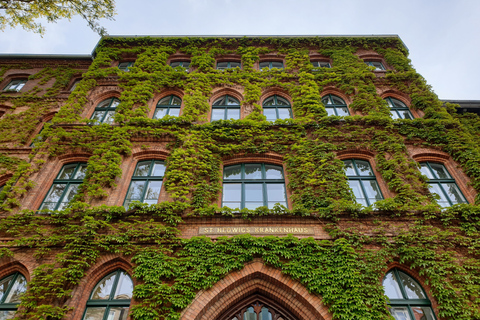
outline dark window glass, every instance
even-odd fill
[[[127,210],[131,202],[137,201],[149,204],[156,204],[158,201],[166,168],[163,161],[155,160],[149,160],[138,162],[135,170],[125,199],[124,206]]]
[[[283,63],[284,62],[270,61],[263,61],[265,62],[260,62],[259,65],[260,70],[266,69],[264,70],[275,68],[282,69],[284,68]]]
[[[91,120],[95,120],[95,123],[102,123],[111,124],[113,123],[116,110],[116,108],[120,102],[121,101],[114,97],[104,100],[97,105],[94,112],[91,117]]]
[[[212,106],[212,112],[211,121],[220,120],[234,119],[236,120],[240,119],[240,102],[236,99],[228,95],[225,95],[214,102]]]
[[[321,68],[331,68],[331,66],[329,62],[317,61],[312,61],[311,63],[313,67],[313,70],[319,70]]]
[[[174,68],[180,67],[183,68],[187,73],[189,70],[190,61],[174,61],[176,62],[171,62],[170,65],[173,69]]]
[[[274,121],[278,119],[288,119],[293,118],[292,114],[292,110],[289,101],[277,95],[273,95],[265,100],[263,103],[263,113],[266,117],[268,121]]]
[[[385,99],[387,103],[390,108],[390,112],[393,119],[412,119],[414,118],[409,109],[404,103],[399,100],[392,98],[388,97]]]
[[[128,72],[130,68],[134,66],[134,62],[120,62],[118,66],[119,69],[123,71]]]
[[[356,159],[352,159],[348,160],[344,160],[345,172],[348,179],[350,187],[353,192],[357,202],[365,206],[369,206],[379,200],[383,200],[383,196],[381,192],[372,169],[368,161]]]
[[[170,95],[161,99],[160,100],[157,104],[153,119],[160,119],[167,115],[174,116],[180,116],[181,99],[178,97],[174,95]]]
[[[368,66],[374,67],[375,69],[375,71],[382,71],[386,70],[384,66],[381,62],[373,61],[364,61],[364,63]]]
[[[218,62],[216,68],[218,69],[216,70],[221,70],[230,69],[238,67],[241,68],[241,63],[239,62],[229,61],[227,62]]]
[[[349,115],[349,111],[347,106],[343,99],[339,97],[334,95],[328,94],[322,98],[322,102],[327,112],[328,116],[336,115],[337,116],[347,116]]]

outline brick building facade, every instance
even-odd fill
[[[480,176],[479,115],[455,112],[459,105],[442,103],[408,61],[408,50],[398,36],[340,37],[133,37],[109,36],[101,39],[91,56],[35,55],[0,55],[0,210],[0,319],[127,319],[295,320],[332,319],[480,319],[479,209],[477,205]]]

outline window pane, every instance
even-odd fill
[[[261,164],[245,164],[245,179],[262,179],[262,175]]]
[[[239,62],[230,62],[230,68],[241,67],[241,63]]]
[[[154,113],[153,119],[160,119],[164,117],[167,113],[168,108],[156,108],[155,115]]]
[[[168,96],[163,98],[156,104],[159,105],[170,105],[171,96]]]
[[[411,307],[412,311],[414,315],[414,319],[425,320],[435,320],[433,313],[430,307]]]
[[[432,173],[430,169],[429,169],[427,164],[425,163],[421,163],[420,166],[420,171],[426,176],[430,179],[434,179],[435,178]]]
[[[320,67],[326,68],[330,68],[331,67],[329,62],[320,62],[319,65],[320,63]]]
[[[162,181],[150,181],[147,188],[145,195],[144,200],[155,200],[152,202],[153,201],[148,201],[149,204],[156,203],[158,203],[158,199],[159,197],[162,184]]]
[[[11,289],[9,294],[5,300],[4,303],[21,303],[20,298],[22,295],[26,290],[27,286],[27,282],[24,276],[19,274],[16,280]]]
[[[174,68],[180,66],[181,64],[181,62],[172,62],[171,61],[170,66]]]
[[[263,206],[263,184],[253,183],[245,183],[244,188],[245,186],[245,201],[248,202],[261,202]]]
[[[381,62],[377,62],[373,61],[372,63],[371,61],[371,65],[375,67],[376,69],[374,70],[385,70],[385,69],[382,63]]]
[[[229,96],[227,99],[227,104],[230,105],[240,105],[240,102],[236,99],[234,98]]]
[[[326,97],[325,95],[324,99],[323,97],[321,101],[324,105],[330,104],[333,104],[333,102],[328,94]]]
[[[227,119],[233,119],[237,120],[240,119],[240,109],[227,109]]]
[[[349,180],[349,185],[353,192],[357,202],[365,206],[367,206],[367,203],[365,197],[361,188],[360,181],[354,180]]]
[[[189,61],[184,61],[183,63],[182,61],[182,65],[188,72],[188,70],[190,63]]]
[[[225,108],[216,108],[212,110],[212,114],[211,121],[222,120],[224,119],[226,110]]]
[[[96,120],[100,122],[103,118],[105,113],[105,111],[95,111],[92,116],[91,119],[92,120]]]
[[[403,298],[400,287],[398,281],[395,276],[395,272],[391,271],[389,272],[388,272],[383,281],[383,285],[385,293],[386,296],[391,299],[403,299]]]
[[[91,307],[87,308],[85,315],[83,319],[86,320],[102,320],[103,318],[103,316],[106,310],[106,307]]]
[[[109,311],[109,312],[108,316],[106,320],[126,320],[127,318],[128,311],[128,307],[111,307]]]
[[[376,181],[374,180],[365,180],[367,181],[363,181],[364,189],[365,187],[365,192],[367,193],[367,197],[369,200],[370,204],[372,204],[377,201],[383,199],[380,189]]]
[[[291,111],[291,109],[289,108],[278,108],[278,118],[281,119],[288,119],[292,118]]]
[[[115,272],[111,274],[110,274],[101,280],[96,286],[92,292],[91,298],[89,299],[94,300],[108,300],[110,297],[111,292],[113,287],[114,281],[117,273]]]
[[[444,190],[446,191],[449,198],[452,202],[454,204],[462,203],[466,203],[466,201],[462,195],[456,183],[445,183],[441,184]]]
[[[391,100],[393,104],[396,108],[407,108],[407,107],[404,103],[399,100],[392,98],[391,99]]]
[[[108,111],[103,121],[103,123],[110,124],[111,124],[115,121],[114,120],[115,111]]]
[[[180,106],[181,104],[181,99],[175,96],[173,96],[171,101],[170,105],[176,105]]]
[[[328,117],[329,116],[333,116],[336,115],[335,112],[334,108],[325,108],[327,112]]]
[[[179,116],[180,112],[180,108],[172,107],[171,109],[170,107],[168,114],[171,116]]]
[[[227,104],[227,96],[224,96],[216,100],[213,104],[215,106],[222,106]]]
[[[290,103],[285,99],[277,96],[277,100],[276,105],[283,106],[290,106]]]
[[[49,193],[45,199],[44,201],[44,205],[46,203],[58,203],[59,200],[66,188],[67,184],[53,184],[53,185]]]
[[[283,68],[283,62],[272,62],[272,68]]]
[[[451,179],[451,177],[447,171],[444,165],[436,163],[429,163],[431,168],[438,179]]]
[[[134,176],[139,177],[148,176],[150,168],[151,162],[152,161],[143,161],[145,162],[140,162],[138,163],[135,171]]]
[[[56,179],[62,180],[66,180],[70,179],[73,175],[74,172],[77,165],[67,165],[63,167]]]
[[[78,187],[81,185],[77,184],[70,184],[67,190],[63,199],[62,200],[62,204],[64,205],[60,206],[63,208],[63,206],[71,202],[76,194],[78,193]]]
[[[155,160],[153,169],[151,175],[152,176],[159,177],[163,177],[165,172],[166,168],[163,162],[157,161],[156,162]]]
[[[260,315],[260,320],[272,320],[272,314],[269,312],[267,308],[262,308]]]
[[[268,109],[263,109],[263,113],[266,117],[268,122],[269,121],[273,121],[277,120],[276,110],[272,108],[270,110],[270,108]]]
[[[231,166],[228,166],[224,168],[224,179],[241,179],[241,165],[235,165]]]
[[[133,284],[131,279],[125,272],[121,271],[114,299],[131,299],[132,297],[133,288]]]
[[[259,66],[260,68],[261,69],[266,68],[270,68],[270,63],[268,62],[260,62]]]
[[[0,281],[0,300],[4,298],[2,297],[5,295],[9,285],[12,280],[13,280],[14,276],[15,275],[12,275],[5,278]]]
[[[268,206],[270,209],[273,208],[276,203],[280,203],[282,205],[286,206],[286,201],[285,188],[284,184],[266,184],[267,190],[267,194]]]
[[[389,310],[392,316],[397,320],[412,320],[410,316],[406,307],[390,307],[389,305]]]
[[[345,168],[345,172],[347,176],[355,176],[357,175],[353,165],[353,161],[351,160],[345,160],[344,163]]]
[[[398,271],[400,278],[409,299],[426,299],[425,295],[424,295],[423,291],[417,282],[412,278],[406,274],[400,271]]]
[[[272,96],[270,97],[264,101],[263,105],[266,106],[272,106],[276,103],[275,102],[274,96]]]
[[[397,119],[402,118],[398,115],[397,111],[393,110],[391,111],[390,112],[391,118],[393,119]]]
[[[126,198],[128,200],[137,200],[141,201],[146,181],[142,181],[132,181]]]
[[[224,184],[223,191],[223,201],[226,202],[240,202],[241,200],[241,184],[239,183],[226,183],[228,184]]]
[[[338,116],[348,116],[349,114],[348,108],[346,107],[337,107],[336,110],[338,114]]]
[[[14,319],[16,311],[12,310],[6,311],[6,310],[4,311],[0,311],[0,320]]]
[[[371,169],[368,161],[360,160],[355,160],[356,165],[360,176],[373,176],[373,173]]]
[[[332,95],[331,97],[333,101],[333,104],[338,105],[345,105],[345,102],[340,97],[334,96]]]
[[[266,175],[266,179],[283,179],[283,171],[281,167],[273,165],[269,165],[267,164],[265,165]]]
[[[411,113],[409,112],[411,111],[406,110],[408,111],[400,111],[400,116],[401,114],[402,119],[413,119],[413,117]]]
[[[120,101],[121,100],[116,99],[115,98],[111,104],[110,103],[110,108],[115,108],[119,105]]]
[[[244,320],[257,320],[256,313],[255,313],[253,308],[251,307],[250,306],[244,314]]]
[[[217,69],[226,69],[228,66],[228,62],[218,62],[217,65]]]
[[[97,105],[97,108],[108,108],[111,102],[111,99],[106,99],[108,100],[105,100],[101,102]]]
[[[87,164],[83,164],[79,165],[78,169],[75,175],[74,179],[79,180],[83,180],[85,177],[87,168]]]
[[[441,189],[438,183],[429,183],[431,187],[430,190],[430,192],[436,194],[440,196],[440,199],[437,200],[437,202],[440,206],[445,207],[449,207],[450,205],[450,203],[447,198],[443,191]]]

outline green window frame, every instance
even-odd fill
[[[127,318],[133,292],[133,283],[131,278],[123,269],[118,269],[108,275],[98,282],[92,291],[86,305],[83,320],[108,320],[113,319],[122,320],[126,320]]]
[[[163,182],[164,175],[166,170],[166,167],[163,161],[151,159],[153,160],[140,161],[137,164],[131,180],[124,203],[124,207],[128,209],[130,204],[134,201],[150,204],[154,204],[158,203],[159,198]]]
[[[236,120],[240,119],[240,101],[233,97],[229,95],[224,95],[216,100],[212,105],[211,121],[223,120],[232,119]]]
[[[180,110],[182,101],[178,96],[174,95],[169,95],[159,100],[159,102],[157,103],[153,119],[160,119],[166,116],[166,115],[173,116],[177,116],[177,118],[180,114]]]
[[[414,118],[409,108],[401,101],[397,99],[389,97],[385,98],[385,99],[387,103],[390,108],[390,112],[393,119],[414,119]]]
[[[436,320],[436,317],[431,307],[431,303],[422,287],[410,276],[406,273],[395,268],[386,273],[382,283],[384,288],[385,295],[389,298],[389,302],[387,304],[390,314],[397,320],[413,320],[417,319],[428,320]]]
[[[220,61],[222,62],[217,62],[216,67],[217,70],[223,70],[237,68],[237,67],[241,69],[241,62],[235,61]]]
[[[311,63],[313,67],[312,71],[316,71],[322,68],[331,68],[331,66],[330,62],[322,61],[311,61]]]
[[[14,91],[19,92],[24,86],[28,80],[29,79],[13,79],[13,80],[9,82],[5,88],[4,87],[3,91]]]
[[[78,162],[64,165],[53,182],[52,185],[38,210],[61,210],[71,202],[74,197],[78,192],[78,188],[82,183],[86,173],[87,163]]]
[[[368,161],[367,160],[353,159],[349,159],[344,161],[345,172],[349,182],[350,187],[354,194],[357,202],[365,206],[372,206],[376,201],[384,199],[377,181],[376,182],[376,177]]]
[[[190,61],[185,60],[183,61],[175,61],[170,63],[170,66],[173,68],[181,67],[182,68],[187,72],[189,72]]]
[[[242,209],[246,208],[250,209],[254,209],[261,206],[266,206],[272,209],[277,202],[288,208],[286,193],[284,173],[282,166],[262,163],[244,163],[224,167],[223,182],[223,192],[222,205],[233,209],[237,208]]]
[[[347,105],[344,100],[339,97],[335,95],[329,94],[328,94],[323,97],[321,101],[325,107],[325,108],[327,112],[328,116],[349,116],[350,114]]]
[[[90,119],[95,121],[93,122],[100,123],[111,124],[114,122],[114,118],[118,104],[120,103],[120,100],[114,97],[106,99],[99,103],[95,109],[95,110]]]
[[[21,302],[20,298],[25,292],[27,288],[27,280],[20,272],[16,272],[0,280],[0,319],[13,319],[20,303]]]
[[[129,61],[131,62],[121,62],[118,64],[118,68],[123,71],[128,72],[129,70],[129,68],[133,67],[135,62],[133,61]]]
[[[373,71],[385,71],[386,69],[383,64],[382,62],[376,61],[371,61],[367,60],[363,62],[368,66],[373,67],[376,69]]]
[[[279,61],[264,61],[259,63],[259,68],[261,71],[264,70],[269,70],[275,68],[279,69],[283,69],[284,67],[283,62]]]
[[[423,174],[429,178],[428,184],[431,185],[430,192],[436,194],[441,198],[436,202],[442,207],[449,207],[455,204],[464,203],[469,203],[466,199],[458,186],[455,180],[450,174],[444,165],[440,163],[428,162],[422,162],[420,165],[420,170]]]
[[[273,95],[264,100],[263,105],[263,113],[266,117],[268,121],[274,121],[278,119],[289,119],[293,118],[291,105],[288,100],[284,98],[277,95]]]

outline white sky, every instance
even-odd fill
[[[293,0],[177,0],[173,1],[153,0],[117,0],[117,14],[114,21],[105,21],[103,24],[111,35],[347,35],[398,34],[410,50],[410,58],[417,71],[423,75],[441,99],[480,100],[480,0]],[[82,19],[76,18],[71,21],[63,20],[55,24],[48,24],[46,34],[43,38],[36,34],[26,32],[20,29],[0,31],[0,53],[25,53],[44,54],[49,53],[90,54],[100,37],[90,30]]]

